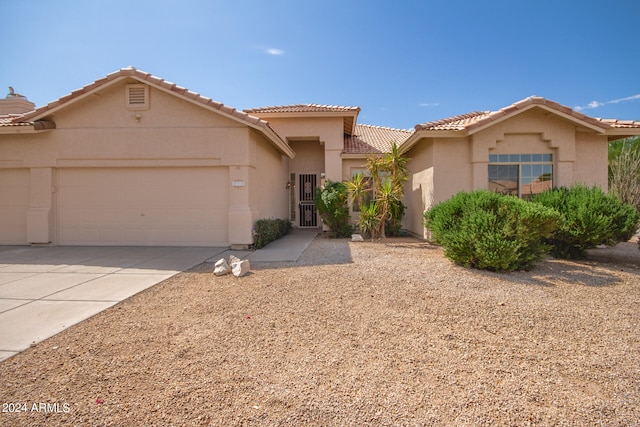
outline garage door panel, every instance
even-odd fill
[[[150,168],[140,169],[96,168],[62,170],[58,172],[58,239],[60,244],[135,245],[228,245],[227,220],[228,213],[227,172],[225,168]]]
[[[30,200],[30,169],[0,169],[0,244],[7,245],[20,245],[27,244],[27,212],[29,208]]]

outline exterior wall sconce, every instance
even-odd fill
[[[290,181],[288,181],[285,188],[287,189],[291,189],[292,187],[295,188],[295,183]]]
[[[142,114],[140,113],[135,113],[137,114],[133,114],[135,115],[133,116],[137,123],[140,123],[141,117],[142,119]]]

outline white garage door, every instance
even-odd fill
[[[57,199],[57,242],[62,245],[131,245],[228,246],[227,220],[228,216],[228,174],[225,168],[76,168],[70,169],[58,169],[56,177]]]
[[[27,213],[30,201],[30,169],[0,169],[0,244],[5,245],[22,245],[27,244]]]

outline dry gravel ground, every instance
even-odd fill
[[[172,278],[0,364],[0,403],[26,405],[26,413],[0,413],[0,425],[175,426],[202,425],[286,426],[483,425],[640,425],[640,253],[635,242],[593,251],[588,261],[574,262],[547,259],[531,272],[500,274],[468,270],[452,265],[437,247],[410,238],[358,243],[317,237],[297,263],[255,265],[247,278],[213,277],[213,264],[204,264]],[[35,411],[32,403],[50,403]]]

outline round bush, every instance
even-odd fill
[[[547,241],[552,245],[551,254],[557,258],[580,259],[586,257],[586,250],[601,245],[613,246],[620,242],[629,240],[637,229],[639,214],[633,206],[622,202],[612,195],[606,194],[598,187],[591,188],[579,185],[568,188],[564,187],[551,189],[534,196],[533,201],[555,209],[562,215],[562,224]]]
[[[500,272],[532,269],[535,262],[543,258],[549,249],[544,239],[550,236],[559,223],[559,215],[555,210],[511,196],[507,196],[485,190],[472,192],[460,192],[450,199],[434,206],[424,214],[424,224],[431,232],[434,243],[443,246],[445,256],[457,264],[468,267]]]

